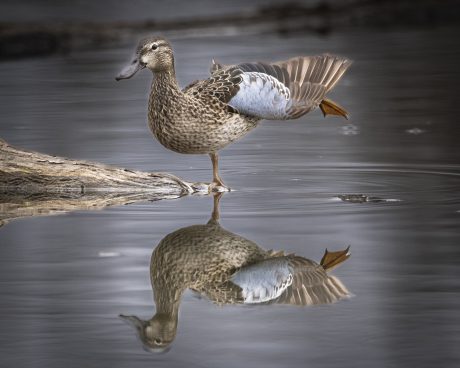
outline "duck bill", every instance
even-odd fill
[[[118,81],[124,79],[128,79],[135,75],[138,71],[143,69],[145,68],[145,64],[141,63],[139,59],[138,57],[134,58],[130,64],[123,68],[119,74],[114,78]]]
[[[137,317],[135,316],[128,316],[120,314],[119,317],[133,327],[138,331],[142,331],[142,330],[144,323],[144,322]]]

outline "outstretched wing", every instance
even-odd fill
[[[260,62],[239,64],[232,66],[224,66],[213,61],[211,68],[211,77],[205,80],[193,82],[182,91],[187,94],[200,98],[216,99],[228,105],[231,111],[264,119],[279,119],[283,120],[298,118],[319,106],[327,93],[332,89],[352,63],[347,59],[329,55],[298,57],[289,60],[271,64]]]
[[[289,255],[267,259],[249,266],[243,267],[232,276],[231,282],[241,288],[240,297],[242,302],[247,304],[264,303],[274,303],[300,305],[306,306],[311,305],[332,303],[351,295],[345,286],[335,277],[327,274],[325,268],[315,262],[305,258],[293,255]]]
[[[236,94],[228,103],[242,113],[266,119],[292,119],[297,118],[316,108],[321,102],[325,96],[335,85],[351,64],[349,60],[339,57],[328,55],[306,57],[297,57],[286,61],[270,64],[260,62],[254,63],[245,63],[234,66],[242,71],[242,81]]]

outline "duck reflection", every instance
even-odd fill
[[[263,250],[256,243],[222,228],[219,223],[219,200],[223,194],[215,194],[212,217],[207,224],[184,227],[169,234],[164,237],[152,253],[150,268],[151,281],[157,313],[149,320],[142,320],[135,316],[121,316],[135,328],[146,350],[157,352],[165,351],[175,339],[177,329],[179,308],[182,295],[186,289],[190,289],[220,305],[229,304],[263,304],[278,303],[304,306],[333,303],[349,296],[349,292],[339,279],[327,273],[349,257],[349,247],[343,251],[333,252],[326,251],[320,263],[292,254],[286,254],[282,251]]]

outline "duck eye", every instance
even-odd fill
[[[155,50],[159,47],[158,46],[157,44],[153,44],[151,47],[151,50]]]

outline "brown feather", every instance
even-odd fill
[[[284,77],[282,81],[290,91],[293,104],[289,113],[291,118],[297,118],[309,112],[321,104],[327,92],[331,90],[351,64],[350,60],[330,55],[320,55],[322,56],[298,57],[274,64],[272,66],[277,66],[286,71],[288,78]],[[336,111],[346,111],[342,109]]]

